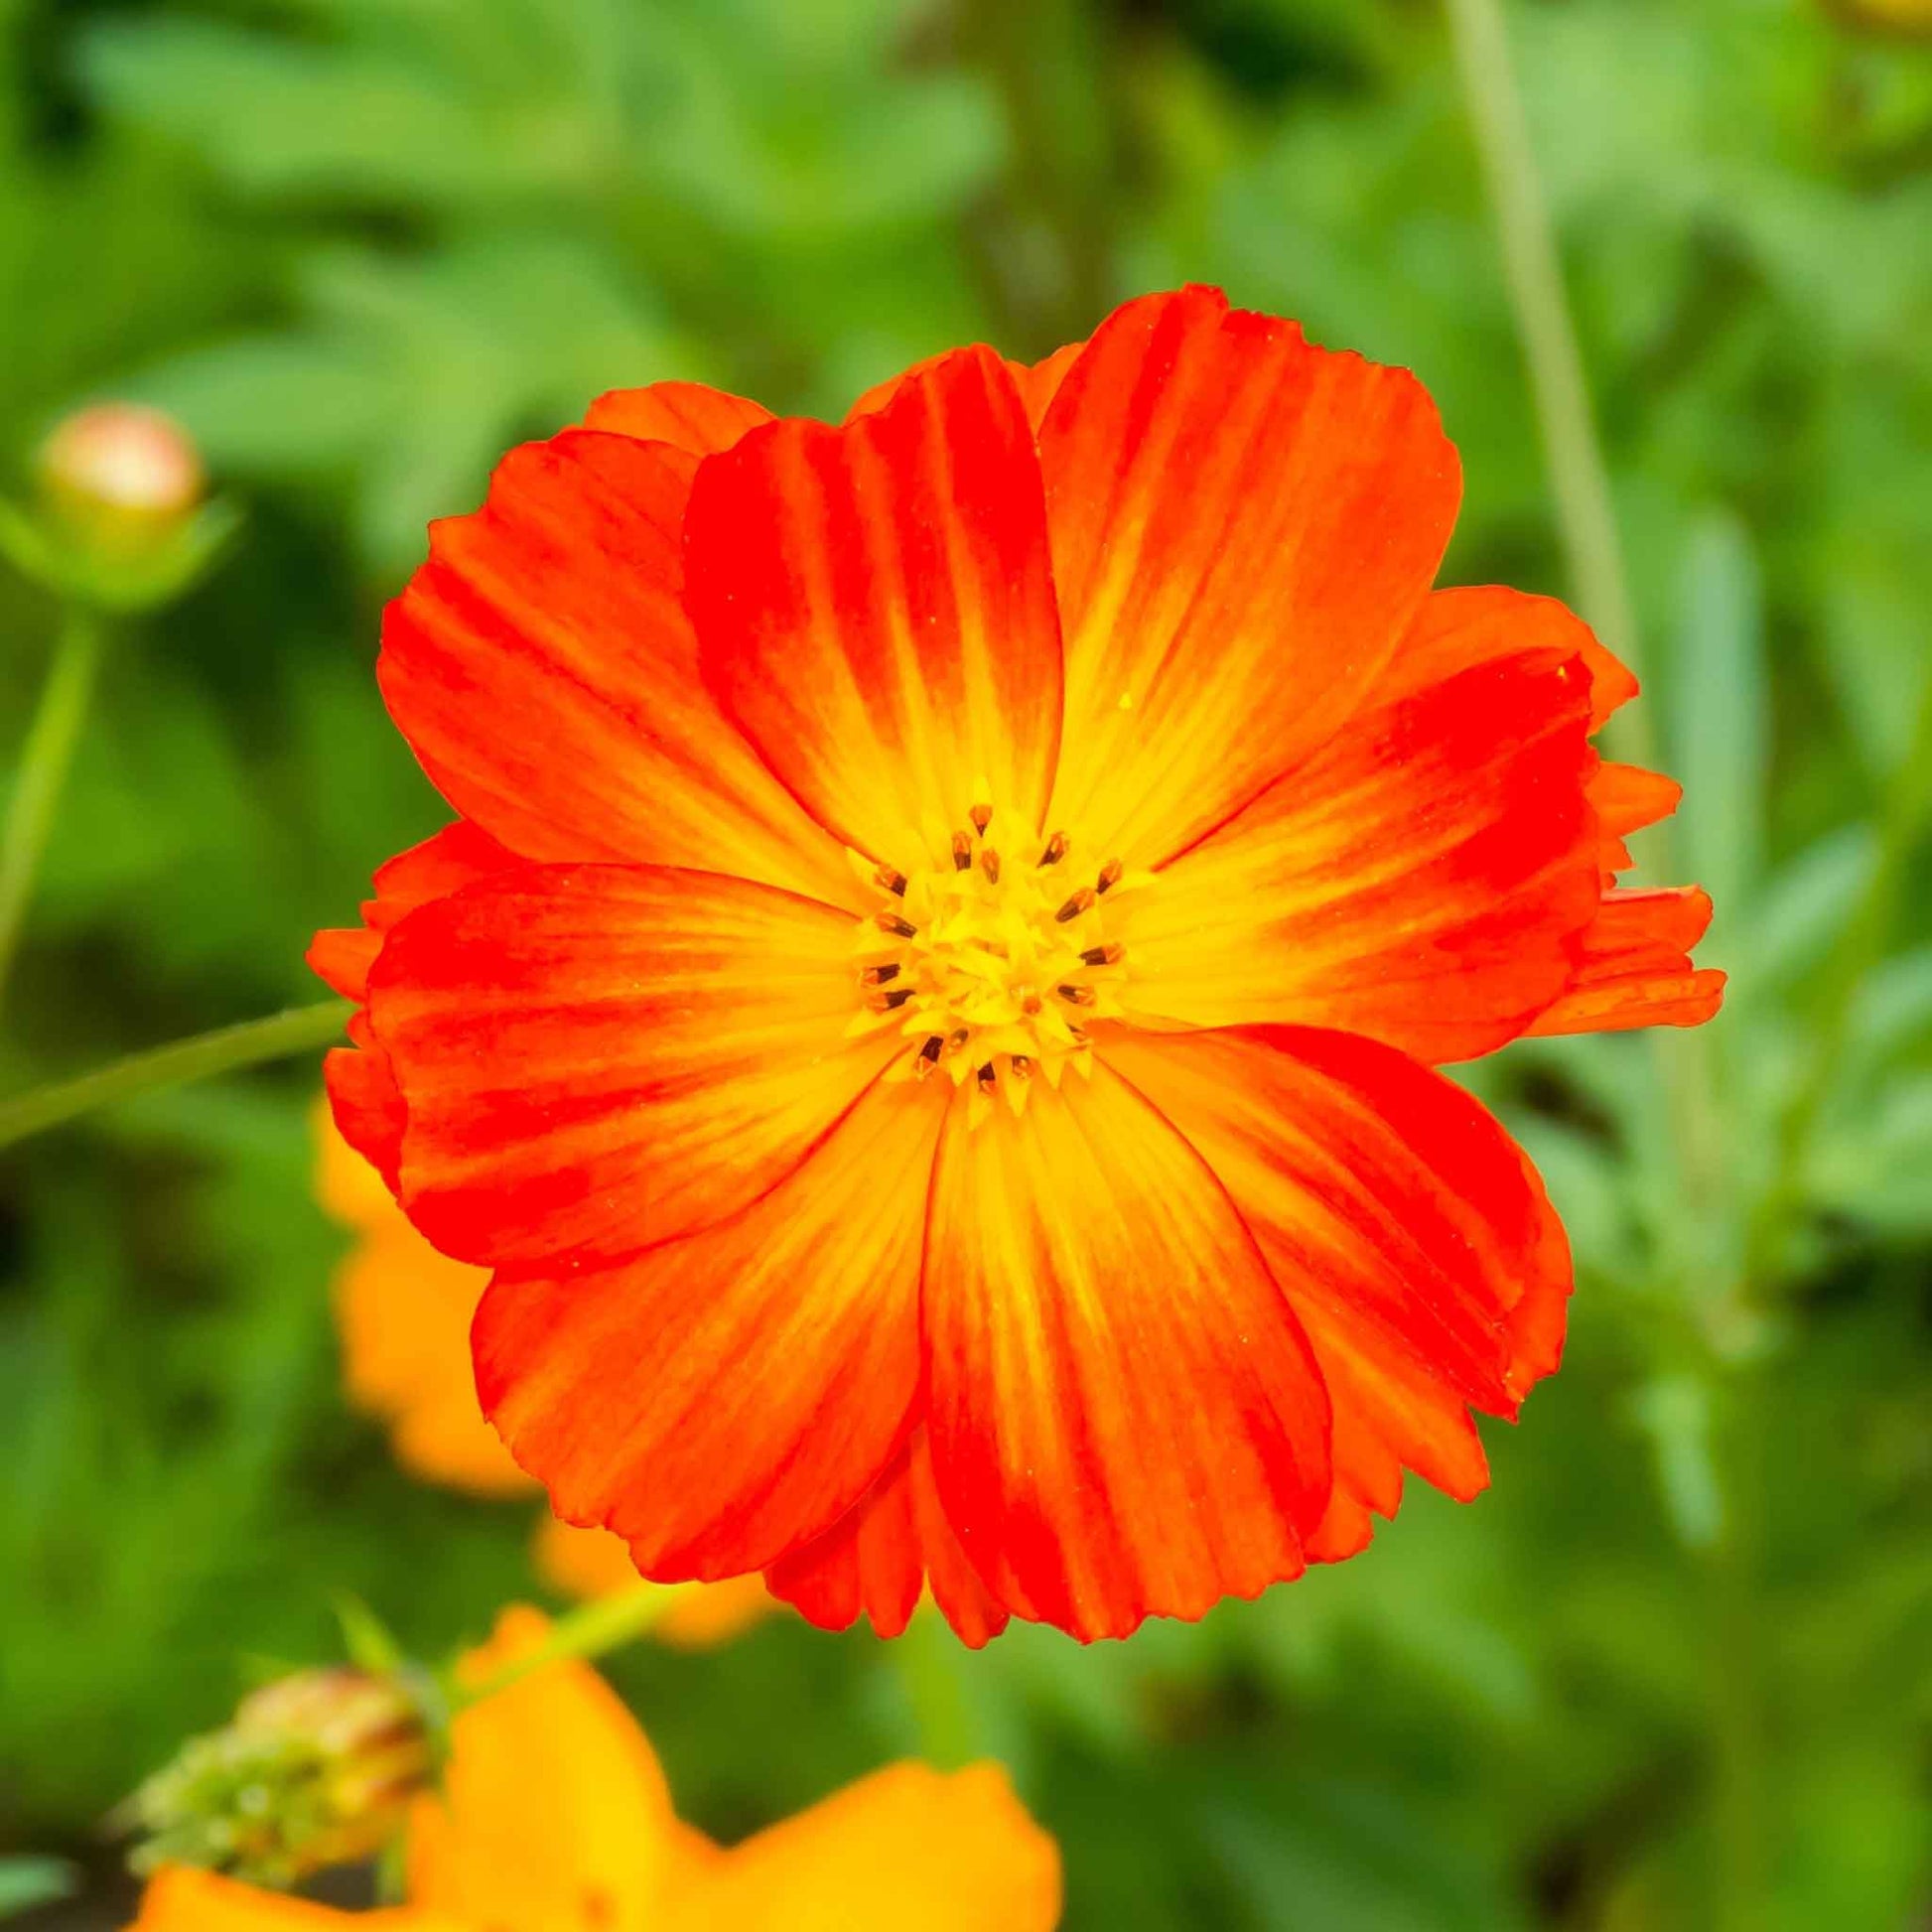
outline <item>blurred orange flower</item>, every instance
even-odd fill
[[[324,1209],[356,1237],[335,1278],[335,1302],[345,1383],[352,1402],[385,1424],[398,1461],[427,1480],[486,1496],[538,1496],[541,1486],[519,1469],[477,1405],[468,1334],[488,1271],[447,1259],[415,1231],[368,1163],[344,1141],[323,1104],[317,1110],[317,1195]],[[636,1586],[640,1579],[621,1540],[599,1529],[576,1529],[546,1515],[533,1545],[538,1573],[563,1594],[590,1598]],[[703,1647],[728,1641],[777,1606],[757,1575],[687,1591],[652,1626],[653,1637],[676,1646]]]
[[[1625,836],[1674,808],[1672,779],[1602,760],[1588,742],[1636,680],[1562,605],[1503,589],[1432,589],[1460,501],[1460,463],[1422,384],[1194,287],[1127,303],[1090,339],[1030,367],[967,347],[909,369],[830,428],[685,383],[608,395],[580,427],[506,457],[480,511],[435,526],[428,561],[386,615],[379,677],[390,712],[460,819],[381,870],[361,929],[318,934],[312,964],[357,1007],[328,1073],[338,1119],[440,1250],[494,1270],[472,1331],[483,1405],[564,1518],[618,1530],[643,1574],[668,1581],[758,1572],[816,1622],[901,1629],[925,1587],[970,1643],[1022,1615],[1091,1638],[1206,1608],[1361,1549],[1412,1469],[1461,1499],[1488,1480],[1471,1407],[1509,1418],[1560,1356],[1573,1270],[1541,1180],[1496,1120],[1435,1070],[1529,1034],[1698,1024],[1718,1010],[1723,976],[1689,961],[1711,909],[1697,890],[1620,891]]]
[[[1058,1849],[1023,1809],[999,1767],[986,1763],[946,1776],[910,1761],[885,1769],[728,1851],[679,1821],[651,1746],[621,1701],[586,1664],[548,1665],[457,1716],[443,1793],[418,1800],[406,1831],[406,1906],[367,1914],[344,1913],[183,1866],[161,1872],[148,1887],[134,1932],[1048,1932],[1060,1915]],[[512,1609],[467,1668],[481,1679],[539,1644],[548,1626],[537,1612]]]

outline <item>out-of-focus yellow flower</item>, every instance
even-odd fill
[[[159,410],[126,402],[105,402],[80,409],[59,423],[40,448],[37,470],[42,488],[57,513],[87,541],[120,552],[149,549],[177,532],[202,502],[207,479],[197,446],[175,420]]]
[[[242,1701],[227,1728],[191,1740],[174,1761],[143,1784],[127,1808],[129,1823],[144,1836],[131,1861],[139,1871],[180,1863],[229,1870],[265,1884],[290,1885],[311,1872],[375,1855],[401,1830],[412,1800],[427,1787],[435,1764],[425,1693],[403,1676],[343,1667],[302,1672],[268,1685]]]
[[[519,1469],[479,1410],[469,1352],[469,1326],[489,1272],[445,1258],[406,1220],[372,1168],[344,1141],[322,1103],[315,1115],[319,1150],[316,1189],[325,1211],[354,1233],[353,1245],[337,1273],[334,1301],[350,1400],[384,1424],[399,1462],[430,1481],[486,1496],[538,1495],[540,1485]],[[534,1555],[539,1573],[550,1586],[568,1596],[592,1597],[638,1586],[638,1577],[621,1540],[602,1530],[573,1528],[551,1517],[538,1530]],[[676,1646],[705,1647],[730,1640],[777,1606],[756,1576],[683,1591],[654,1627],[653,1635]]]
[[[548,1664],[455,1719],[444,1794],[418,1799],[408,1820],[406,1907],[356,1916],[254,1890],[201,1870],[171,1867],[149,1885],[135,1932],[1048,1932],[1060,1915],[1059,1853],[991,1763],[944,1776],[914,1762],[891,1766],[729,1851],[677,1820],[662,1773],[647,1740],[617,1696],[583,1663]],[[481,1681],[541,1644],[547,1624],[535,1611],[511,1610],[467,1668]]]

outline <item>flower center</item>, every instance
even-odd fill
[[[1003,849],[992,807],[976,804],[952,840],[950,864],[905,874],[855,856],[863,878],[883,894],[881,907],[862,922],[859,940],[861,1009],[847,1030],[854,1034],[894,1027],[907,1037],[907,1051],[886,1073],[889,1080],[948,1075],[955,1087],[975,1083],[969,1119],[976,1124],[999,1097],[1020,1113],[1037,1076],[1056,1088],[1066,1068],[1090,1071],[1089,1023],[1119,1016],[1125,951],[1106,931],[1107,908],[1135,884],[1114,859],[1090,873],[1078,865],[1065,833],[1014,835],[1022,850]]]

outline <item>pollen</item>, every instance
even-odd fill
[[[854,868],[871,889],[888,897],[858,924],[855,1008],[848,1033],[896,1032],[906,1046],[886,1077],[930,1082],[965,1093],[969,1120],[975,1126],[1001,1103],[1020,1114],[1039,1081],[1056,1090],[1067,1070],[1091,1073],[1091,1026],[1123,1015],[1122,992],[1130,964],[1127,946],[1105,929],[1128,891],[1148,884],[1106,854],[1083,855],[1065,831],[1050,830],[1043,840],[1003,820],[989,804],[975,802],[943,848],[942,860],[905,869],[854,854]],[[1008,835],[1006,861],[988,840],[1002,822]]]

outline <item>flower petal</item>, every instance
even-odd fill
[[[892,1033],[848,1041],[842,1032],[858,1007],[853,920],[818,903],[739,880],[658,868],[532,867],[483,883],[419,910],[392,932],[372,976],[370,1019],[407,1100],[403,1194],[412,1218],[440,1249],[467,1261],[501,1263],[585,1250],[617,1255],[726,1219],[789,1172],[902,1042]]]
[[[1122,904],[1115,929],[1130,967],[1123,997],[1136,1012],[1197,1026],[1284,1023],[1340,1028],[1382,1039],[1435,1062],[1477,1055],[1516,1035],[1565,989],[1599,895],[1598,832],[1585,792],[1595,759],[1587,742],[1590,681],[1577,654],[1536,642],[1514,649],[1513,601],[1482,594],[1485,620],[1470,627],[1467,593],[1430,599],[1400,656],[1410,661],[1327,744]]]
[[[587,1664],[567,1662],[546,1665],[455,1717],[443,1792],[417,1802],[408,1833],[408,1883],[411,1899],[466,1926],[642,1928],[656,1924],[652,1914],[678,1863],[681,1835],[661,1769],[643,1733],[614,1691]],[[531,1609],[505,1610],[490,1642],[465,1659],[462,1677],[474,1684],[529,1655],[544,1641],[549,1621]]]
[[[713,1579],[763,1568],[837,1521],[871,1486],[897,1451],[907,1429],[918,1376],[917,1275],[927,1184],[940,1111],[914,1086],[884,1082],[869,1089],[798,1171],[731,1222],[605,1270],[583,1269],[573,1257],[548,1278],[498,1276],[484,1297],[473,1333],[481,1400],[520,1462],[546,1483],[558,1514],[577,1524],[601,1523],[628,1539],[639,1571],[658,1580]]]
[[[997,1597],[1085,1639],[1128,1633],[1149,1613],[1197,1617],[1224,1593],[1250,1595],[1302,1570],[1301,1536],[1317,1524],[1329,1496],[1327,1402],[1306,1342],[1242,1221],[1201,1158],[1137,1093],[1104,1068],[1041,1090],[1020,1118],[999,1107],[975,1129],[965,1095],[953,1102],[935,1170],[923,1291],[930,1432],[937,1490],[963,1546]]]
[[[1675,812],[1683,788],[1675,779],[1634,765],[1604,761],[1590,779],[1587,789],[1590,805],[1597,815],[1601,839],[1600,864],[1605,889],[1613,884],[1615,876],[1633,863],[1625,840],[1632,833],[1646,828]]]
[[[987,350],[959,350],[910,375],[884,408],[835,430],[799,420],[771,424],[701,468],[686,523],[687,604],[700,640],[705,675],[723,705],[806,808],[850,845],[906,868],[921,850],[936,865],[974,804],[991,804],[999,821],[1036,832],[1052,781],[1060,719],[1060,655],[1037,463],[1021,398],[999,357]]]
[[[890,1639],[905,1630],[925,1586],[954,1630],[969,1647],[979,1648],[1005,1628],[1010,1614],[988,1590],[964,1555],[934,1488],[928,1440],[920,1427],[869,1495],[827,1532],[783,1559],[768,1575],[769,1589],[822,1628],[844,1629],[865,1613],[877,1635]]]
[[[1084,342],[1064,345],[1036,363],[1029,364],[1001,358],[1019,393],[1033,429],[1037,430],[1066,373],[1085,346]],[[927,358],[866,390],[851,406],[845,419],[848,423],[861,416],[875,413],[886,406],[908,380],[925,373],[954,351],[948,350]]]
[[[1332,1398],[1336,1483],[1365,1508],[1392,1514],[1405,1464],[1459,1498],[1476,1493],[1487,1473],[1464,1404],[1513,1418],[1528,1387],[1558,1365],[1572,1276],[1567,1240],[1532,1167],[1500,1126],[1462,1089],[1387,1046],[1340,1033],[1271,1027],[1165,1036],[1129,1033],[1106,1040],[1107,1058],[1192,1142],[1223,1181],[1306,1331]],[[1310,1554],[1337,1554],[1318,1537]]]
[[[598,431],[574,431],[512,451],[498,467],[483,509],[433,526],[430,558],[387,612],[378,675],[391,713],[444,797],[505,844],[533,861],[634,861],[728,872],[844,903],[853,885],[841,852],[814,827],[721,716],[697,678],[694,640],[682,607],[681,529],[696,458],[665,445]]]
[[[584,428],[669,444],[700,457],[728,449],[747,431],[771,420],[771,413],[758,402],[694,382],[664,381],[640,387],[608,391],[590,405]]]
[[[1051,818],[1108,856],[1155,866],[1214,827],[1335,730],[1369,689],[1427,592],[1456,514],[1460,469],[1428,395],[1410,373],[1311,346],[1293,324],[1230,308],[1216,290],[1196,288],[1129,303],[1106,321],[1066,374],[1040,428],[1039,448],[1066,649],[1066,727]]]
[[[132,1932],[463,1932],[455,1923],[438,1914],[411,1909],[352,1914],[275,1892],[258,1889],[202,1869],[175,1865],[159,1872],[146,1888]]]
[[[1584,935],[1584,958],[1570,988],[1527,1029],[1532,1035],[1626,1030],[1661,1025],[1691,1027],[1711,1020],[1722,1005],[1725,976],[1721,970],[1694,968],[1688,954],[1709,927],[1712,901],[1700,888],[1685,888],[1605,893],[1597,917]]]
[[[336,1271],[333,1291],[346,1392],[357,1407],[385,1423],[398,1462],[429,1480],[483,1495],[521,1495],[532,1486],[481,1414],[470,1357],[469,1328],[487,1277],[484,1271],[445,1258],[414,1230],[367,1162],[352,1151],[326,1117],[321,1124],[319,1196],[328,1211],[357,1229],[357,1242]]]
[[[780,1607],[759,1575],[751,1574],[712,1584],[660,1587],[676,1593],[649,1628],[653,1639],[677,1649],[714,1649],[740,1635]],[[545,1517],[534,1543],[535,1564],[547,1585],[564,1594],[589,1599],[637,1588],[640,1579],[625,1542],[602,1529],[576,1528],[553,1516]]]
[[[477,828],[460,820],[381,866],[374,877],[375,897],[362,904],[363,924],[357,928],[321,930],[306,954],[309,965],[335,991],[361,1004],[367,1000],[367,978],[388,931],[415,907],[522,862]],[[397,1189],[404,1115],[403,1101],[385,1052],[372,1035],[360,1012],[346,1023],[353,1049],[332,1049],[325,1057],[325,1082],[336,1121],[346,1144],[375,1169],[390,1193]]]
[[[692,1863],[651,1932],[1052,1932],[1061,1911],[1060,1862],[1055,1842],[1025,1812],[1000,1767],[982,1763],[948,1775],[912,1762],[881,1770],[705,1863]]]

